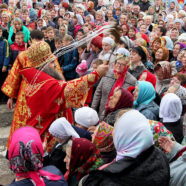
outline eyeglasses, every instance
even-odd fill
[[[119,66],[125,66],[125,64],[117,62],[115,64]]]

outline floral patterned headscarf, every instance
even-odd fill
[[[96,150],[96,146],[88,140],[84,138],[76,138],[72,139],[72,147],[71,152],[70,167],[69,169],[70,171],[68,175],[68,181],[70,177],[74,175],[76,176],[77,180],[79,180],[84,176],[90,172],[91,170],[95,170],[100,167],[103,163],[103,161],[100,155],[100,152],[97,148]]]
[[[93,142],[100,151],[101,152],[110,152],[114,150],[113,138],[112,135],[113,127],[110,125],[104,122],[102,122],[98,127],[97,131],[95,135],[95,137],[93,141]]]
[[[35,186],[45,186],[44,179],[43,180],[44,177],[49,180],[60,180],[62,176],[55,175],[49,172],[45,171],[41,169],[43,166],[42,162],[43,158],[43,152],[44,152],[40,136],[37,130],[32,127],[22,127],[17,130],[13,134],[9,150],[9,154],[10,168],[15,174],[16,172],[16,179],[25,178],[29,178],[33,182]]]
[[[154,72],[160,68],[162,69],[163,75],[163,79],[170,79],[172,74],[172,69],[170,63],[171,62],[165,61],[160,61],[162,62],[158,62],[156,66],[154,68]]]

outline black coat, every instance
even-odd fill
[[[52,149],[47,156],[44,157],[43,165],[45,166],[52,165],[56,166],[63,174],[65,174],[67,170],[66,169],[66,162],[65,164],[64,159],[66,155],[66,153],[64,151],[63,147],[66,143],[66,142],[57,146],[59,144],[57,141],[56,143],[53,147]]]
[[[99,170],[94,171],[90,172],[88,178],[87,176],[83,182],[82,186],[167,186],[169,185],[170,173],[169,165],[167,160],[165,156],[160,150],[153,146],[148,149],[140,154],[137,158],[133,159],[134,158],[126,158],[113,163],[104,169],[99,171]]]

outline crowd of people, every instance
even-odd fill
[[[10,110],[14,108],[14,114],[7,145],[7,156],[11,170],[15,173],[15,178],[9,186],[25,185],[32,186],[78,186],[130,186],[134,185],[149,186],[186,186],[186,29],[186,2],[173,0],[86,0],[50,0],[19,0],[0,1],[0,15],[1,19],[0,28],[0,103],[6,103]]]

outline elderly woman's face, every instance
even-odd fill
[[[19,11],[16,11],[15,13],[15,17],[20,18],[21,15]]]
[[[70,166],[71,152],[72,147],[71,149],[71,147],[67,147],[66,150],[66,156],[64,160],[64,161],[66,164],[66,169],[69,170]]]
[[[126,60],[122,59],[118,59],[115,64],[114,67],[114,71],[115,71],[119,74],[123,73],[125,67],[127,66],[128,62]]]
[[[135,51],[131,51],[130,54],[130,60],[132,64],[135,64],[141,61],[141,56]]]
[[[20,22],[16,21],[14,24],[15,29],[18,31],[20,30],[22,26]]]
[[[159,69],[155,71],[155,75],[157,76],[158,80],[163,80],[164,78],[163,77],[163,73],[162,68],[159,68]]]
[[[108,105],[111,109],[115,108],[115,107],[119,100],[121,96],[121,90],[120,89],[116,89],[113,94],[110,98]]]
[[[176,30],[172,30],[170,34],[170,38],[173,39],[177,39],[178,35],[179,37],[179,32]]]
[[[177,57],[177,60],[180,61],[182,61],[183,55],[184,57],[185,50],[183,50],[180,52],[179,53]]]
[[[176,21],[175,26],[178,30],[181,30],[182,27],[181,23],[177,22]]]
[[[97,21],[101,21],[103,18],[102,13],[101,12],[97,12],[96,15],[96,19]]]
[[[177,57],[180,50],[180,45],[178,44],[176,44],[173,49],[173,56],[176,57]]]
[[[110,52],[108,51],[112,49],[112,46],[107,43],[102,43],[103,52],[105,53]]]
[[[159,48],[155,54],[156,61],[157,60],[159,61],[162,60],[163,56],[163,49],[161,48]]]

